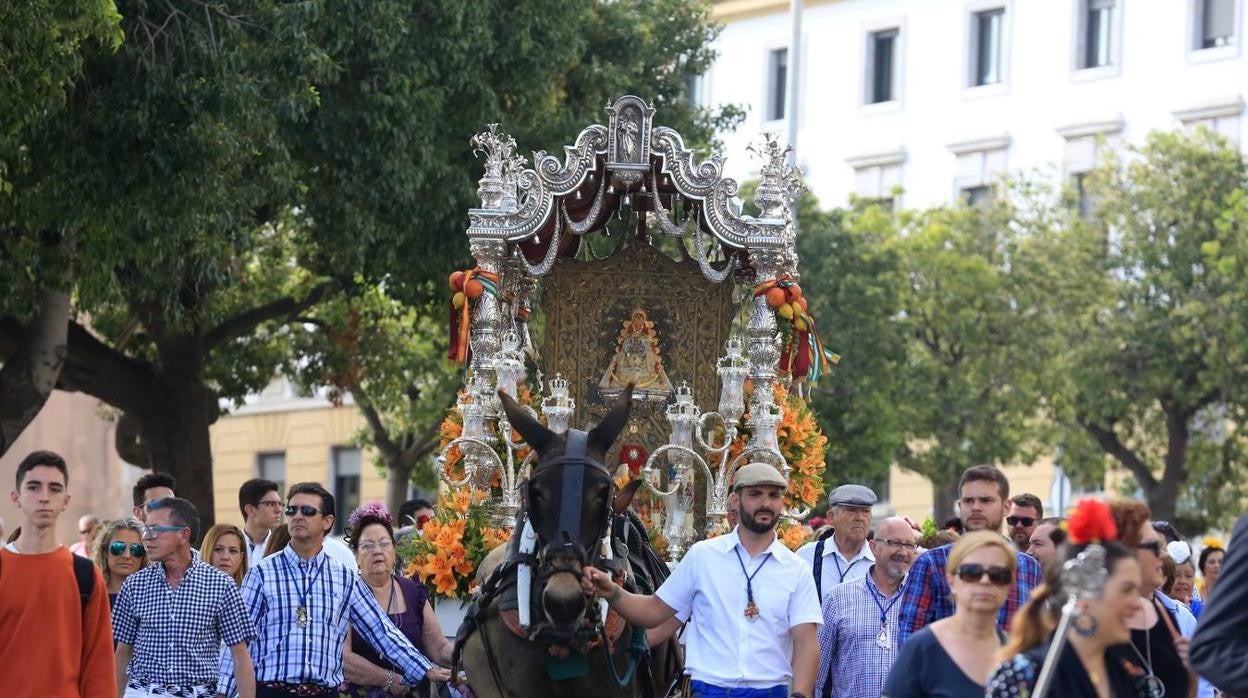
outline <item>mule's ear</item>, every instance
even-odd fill
[[[512,427],[521,434],[527,444],[535,450],[540,457],[550,445],[554,437],[554,433],[538,422],[508,394],[501,390],[497,393],[505,413]]]
[[[624,391],[625,399],[609,412],[605,418],[588,433],[588,447],[598,455],[601,461],[627,423],[632,406],[633,384],[629,383]]]
[[[612,503],[612,508],[614,515],[619,515],[628,510],[636,494],[643,482],[640,478],[630,482],[622,488],[614,495]]]

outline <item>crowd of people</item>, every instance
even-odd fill
[[[739,469],[732,484],[730,533],[696,543],[653,595],[631,593],[598,568],[585,568],[582,586],[633,624],[649,628],[682,623],[686,673],[683,694],[702,698],[1031,696],[1049,666],[1048,696],[1248,696],[1248,515],[1239,520],[1228,547],[1206,540],[1198,555],[1171,523],[1152,520],[1148,506],[1134,500],[1084,501],[1068,519],[1044,517],[1043,503],[1032,494],[1010,495],[1008,478],[995,466],[971,466],[960,479],[957,524],[928,535],[904,516],[871,520],[877,495],[864,485],[844,484],[828,494],[828,517],[814,541],[794,552],[782,545],[774,530],[782,515],[787,478],[771,464],[751,463]],[[429,681],[443,682],[444,695],[467,689],[449,676],[452,649],[423,585],[399,574],[395,543],[432,516],[432,503],[414,500],[396,520],[380,503],[361,506],[346,521],[345,544],[327,536],[334,526],[335,497],[317,483],[297,483],[283,495],[274,481],[252,479],[239,488],[240,525],[224,522],[201,532],[200,515],[167,474],[149,473],[133,488],[132,519],[80,518],[79,539],[66,548],[57,539],[55,523],[70,501],[70,468],[54,453],[38,450],[19,464],[12,499],[22,518],[0,556],[0,661],[7,668],[5,696],[353,696],[428,695]],[[1075,563],[1098,573],[1092,592],[1064,573]]]

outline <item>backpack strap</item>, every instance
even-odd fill
[[[94,590],[95,578],[95,565],[90,559],[71,553],[73,560],[73,567],[81,601],[81,608],[85,612]]]
[[[823,553],[826,541],[833,535],[834,530],[829,530],[819,537],[816,543],[812,568],[817,595],[821,605],[823,600],[821,587],[822,581],[822,575]]]

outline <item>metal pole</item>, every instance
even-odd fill
[[[1073,595],[1064,605],[1059,623],[1055,632],[1043,665],[1038,676],[1031,698],[1044,698],[1056,670],[1067,639],[1067,633],[1073,617],[1076,613],[1076,599]]]
[[[788,50],[788,64],[786,86],[787,103],[786,107],[787,125],[787,138],[789,146],[794,147],[789,156],[791,166],[796,164],[796,151],[799,116],[799,101],[801,38],[802,8],[803,0],[791,0],[791,31],[790,44]]]

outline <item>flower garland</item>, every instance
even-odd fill
[[[487,514],[481,503],[487,495],[479,490],[464,489],[450,494],[441,502],[435,517],[426,522],[418,535],[411,535],[400,544],[399,552],[403,559],[408,560],[405,570],[407,576],[420,579],[435,597],[465,599],[474,591],[476,570],[487,554],[510,538],[511,531],[489,526]]]
[[[439,450],[445,449],[450,442],[463,434],[463,419],[456,407],[450,407],[439,428]],[[462,467],[459,466],[463,456],[459,448],[455,447],[448,452],[444,468],[448,477],[457,480],[463,477]],[[536,408],[540,406],[540,399],[524,384],[519,384],[517,400],[519,404]],[[527,445],[517,450],[514,456],[516,462],[522,462],[532,451]],[[507,455],[501,443],[494,448],[501,461],[506,462]],[[502,486],[496,470],[492,475],[490,487],[495,488]],[[517,431],[513,430],[512,437],[513,443],[519,443],[524,440]],[[461,392],[461,398],[465,395]]]
[[[780,383],[774,386],[775,402],[784,407],[784,414],[777,430],[779,450],[791,468],[785,502],[788,508],[816,507],[822,502],[825,488],[823,477],[828,441],[820,429],[814,414],[804,399],[795,394],[790,394]],[[743,452],[750,438],[747,422],[730,447],[730,460]]]

